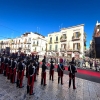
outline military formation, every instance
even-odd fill
[[[34,91],[33,90],[34,86],[34,82],[38,81],[37,80],[37,75],[39,75],[39,68],[40,64],[39,59],[39,55],[28,55],[24,54],[26,55],[21,55],[19,56],[15,54],[8,55],[2,54],[0,54],[0,74],[3,74],[5,78],[6,76],[7,78],[12,84],[15,83],[16,83],[16,87],[21,88],[25,87],[23,85],[24,72],[25,74],[26,79],[27,77],[27,94],[32,95],[34,95]],[[71,85],[71,78],[73,81],[73,89],[76,89],[75,84],[75,73],[77,72],[76,69],[74,61],[74,57],[72,60],[72,62],[70,62],[70,65],[68,69],[69,73],[69,89]],[[47,85],[46,82],[46,71],[48,68],[46,60],[46,56],[45,55],[42,61],[42,64],[41,69],[42,67],[41,76],[41,85],[45,86]],[[61,58],[58,65],[57,69],[58,75],[58,84],[59,84],[61,80],[61,85],[63,85],[63,76],[65,68],[63,64],[63,59]],[[50,66],[49,70],[50,68],[49,73],[49,77],[50,75],[49,80],[55,81],[54,80],[54,71],[55,67],[53,59],[51,57],[49,68]]]

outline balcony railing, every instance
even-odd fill
[[[66,50],[66,48],[62,48],[61,47],[60,52],[65,52]]]
[[[63,36],[63,34],[60,39],[60,42],[65,42],[67,40],[67,36]]]
[[[49,41],[49,44],[52,44],[52,41]]]
[[[76,40],[80,40],[80,37],[78,37],[72,36],[72,41]]]
[[[38,46],[38,44],[34,44],[31,46]]]
[[[28,41],[27,44],[31,44],[31,41]]]
[[[54,43],[58,43],[59,42],[55,40]]]
[[[73,51],[80,52],[80,48],[76,48],[78,49],[73,49]]]

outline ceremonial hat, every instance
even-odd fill
[[[60,63],[63,63],[63,59],[61,57],[60,59]]]

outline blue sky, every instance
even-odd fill
[[[36,32],[40,32],[42,35],[47,36],[48,33],[56,31],[59,31],[59,26],[63,28],[63,27],[67,27],[76,25],[81,24],[85,24],[85,31],[87,35],[87,47],[89,47],[89,43],[92,38],[93,31],[97,20],[100,22],[100,0],[0,0],[0,39],[8,37],[12,38],[17,37],[26,32],[31,32],[29,31]]]

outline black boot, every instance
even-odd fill
[[[71,85],[71,79],[69,79],[69,89]]]
[[[51,74],[49,79],[50,81],[51,79]]]
[[[16,87],[19,87],[19,80],[17,78]]]
[[[75,84],[75,78],[73,78],[73,89],[76,89]]]
[[[41,85],[43,85],[43,77],[41,80]]]
[[[58,83],[59,85],[60,78],[59,76],[58,79]]]
[[[63,77],[61,77],[61,85],[63,85]]]
[[[29,92],[29,86],[27,84],[27,95]]]

